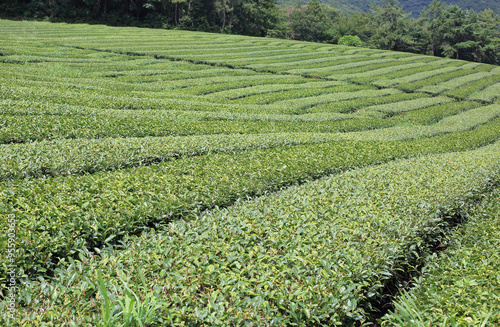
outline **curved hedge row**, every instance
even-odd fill
[[[172,219],[193,217],[202,211],[217,206],[227,206],[237,200],[251,197],[333,173],[392,159],[406,154],[404,148],[394,143],[341,142],[303,145],[246,151],[240,153],[214,154],[191,158],[185,158],[156,165],[78,176],[47,178],[28,181],[13,181],[0,184],[0,211],[5,215],[12,214],[19,218],[18,249],[18,268],[29,276],[36,277],[55,267],[60,259],[86,248],[94,248],[115,237],[119,238],[129,233],[136,233],[157,223],[166,223]],[[6,259],[2,257],[2,265],[6,265]]]
[[[83,261],[72,262],[67,269],[58,270],[50,282],[42,280],[30,282],[20,295],[26,305],[18,319],[28,321],[30,312],[36,313],[33,318],[38,322],[92,324],[99,321],[120,323],[125,318],[112,308],[132,296],[130,292],[136,292],[138,301],[131,304],[154,309],[153,322],[177,326],[192,325],[282,325],[349,324],[367,321],[371,301],[382,296],[383,285],[401,270],[408,269],[408,258],[426,248],[426,243],[439,238],[442,231],[438,226],[448,222],[440,213],[440,208],[449,207],[448,215],[460,208],[469,191],[480,192],[486,179],[497,178],[500,167],[500,142],[477,150],[422,157],[343,173],[226,209],[213,211],[196,220],[174,222],[160,232],[151,232],[123,243],[123,250],[105,249]],[[112,312],[103,317],[99,309],[89,303],[103,301],[103,294],[116,302],[106,304]],[[40,294],[35,298],[27,298],[28,294]]]
[[[429,135],[464,130],[482,123],[489,119],[490,110],[486,107],[472,110],[480,105],[473,102],[461,102],[444,104],[410,112],[402,116],[395,116],[386,120],[380,120],[380,126],[386,126],[402,124],[423,125],[428,126],[398,127],[388,128],[360,133],[341,134],[335,133],[287,133],[211,135],[130,138],[72,139],[47,140],[22,144],[8,144],[0,147],[0,157],[4,158],[0,164],[0,180],[50,176],[82,174],[108,170],[113,170],[162,162],[181,157],[197,156],[213,153],[227,153],[257,148],[267,148],[290,145],[320,143],[351,138],[359,138],[363,140],[385,137],[386,140],[393,140],[398,136],[407,139],[423,136],[422,130],[427,130]],[[216,118],[222,119],[223,115],[217,113]],[[312,115],[301,115],[305,118]],[[458,119],[458,125],[454,125]],[[430,125],[439,121],[436,125]]]
[[[218,153],[229,153],[254,149],[260,149],[303,144],[323,143],[337,140],[336,134],[324,133],[268,133],[270,134],[224,135],[203,135],[179,137],[112,138],[102,139],[86,139],[45,141],[22,144],[11,144],[0,147],[0,155],[2,159],[0,166],[0,180],[35,178],[84,174],[147,165],[184,157],[190,157]]]
[[[452,236],[449,241],[451,245],[445,252],[430,258],[420,278],[415,282],[416,286],[399,298],[395,305],[396,310],[384,317],[385,326],[496,326],[500,324],[500,281],[498,273],[500,269],[500,257],[498,251],[500,244],[500,191],[496,191],[485,196],[476,213],[470,217],[470,221]]]
[[[7,214],[13,214],[20,219],[18,267],[31,276],[42,275],[49,269],[56,268],[60,259],[89,247],[102,244],[114,238],[120,238],[129,233],[136,233],[149,226],[181,217],[193,217],[202,211],[213,207],[230,205],[238,199],[264,194],[288,186],[349,169],[413,155],[471,149],[496,140],[499,136],[500,118],[471,131],[448,134],[428,139],[404,142],[345,142],[314,144],[256,150],[232,154],[215,154],[166,162],[157,165],[81,176],[51,178],[28,181],[12,181],[1,184],[0,201],[2,219],[7,219]],[[3,258],[2,263],[5,270],[6,262]]]

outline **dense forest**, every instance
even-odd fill
[[[434,0],[415,18],[405,11],[401,3],[396,0],[382,0],[381,5],[371,5],[369,13],[361,12],[346,12],[328,5],[323,5],[317,0],[312,0],[305,6],[298,1],[293,5],[279,7],[275,0],[57,0],[4,0],[0,6],[0,16],[4,18],[25,19],[40,19],[54,21],[96,23],[120,26],[135,26],[225,33],[293,39],[316,42],[334,43],[432,55],[500,65],[500,18],[491,8],[480,11],[462,9],[457,6]]]
[[[0,6],[0,15],[5,18],[46,19],[53,21],[100,23],[117,26],[135,26],[161,28],[176,28],[212,32],[222,32],[247,35],[266,36],[267,30],[277,25],[279,17],[275,0],[130,0],[6,0]]]
[[[383,0],[320,0],[320,3],[339,9],[344,12],[350,13],[362,11],[369,12],[372,5],[381,5]],[[468,10],[482,11],[486,9],[492,9],[495,13],[500,14],[500,1],[496,0],[483,0],[479,1],[473,0],[443,0],[443,3],[450,5],[456,5],[463,9]],[[400,0],[401,5],[407,13],[410,13],[415,19],[423,11],[425,7],[429,7],[431,0]],[[310,0],[278,0],[278,4],[285,6],[296,6],[307,5]]]
[[[500,2],[497,0],[483,0],[479,1],[475,0],[443,0],[443,3],[450,5],[456,5],[461,8],[467,10],[473,10],[477,12],[482,11],[488,9],[492,9],[496,14],[500,13]],[[400,0],[401,3],[406,12],[413,13],[413,17],[417,17],[419,13],[423,11],[425,7],[429,7],[431,0]]]

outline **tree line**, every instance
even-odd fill
[[[172,29],[174,28],[210,32],[218,32],[259,36],[266,36],[268,30],[279,24],[279,9],[276,5],[276,0],[3,0],[0,6],[0,17],[19,19],[37,19],[78,23],[97,23],[118,26],[134,26]]]
[[[348,15],[339,13],[331,19],[332,13],[325,15],[317,15],[311,16],[309,5],[328,14],[332,9],[323,9],[316,0],[312,0],[306,8],[291,14],[301,17],[290,21],[290,25],[294,38],[312,41],[339,43],[348,35],[356,36],[357,44],[381,49],[410,52],[494,64],[500,64],[500,16],[489,9],[478,12],[471,10],[464,10],[455,5],[449,5],[437,0],[433,0],[428,7],[421,12],[418,18],[412,18],[409,13],[405,13],[397,0],[384,0],[382,6],[371,6],[371,13],[363,13]],[[294,30],[294,26],[307,19],[314,20],[321,29],[309,28],[308,32],[297,33],[300,29]]]
[[[100,23],[118,26],[134,26],[202,31],[209,32],[261,36],[370,47],[382,49],[409,52],[495,64],[500,64],[500,17],[490,9],[481,11],[467,10],[435,0],[415,18],[405,12],[397,0],[384,0],[381,5],[372,5],[370,13],[356,13],[348,14],[327,5],[322,5],[316,0],[312,0],[305,6],[294,6],[278,7],[275,0],[4,0],[0,7],[0,15],[4,18],[31,19],[87,23]]]

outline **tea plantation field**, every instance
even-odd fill
[[[0,20],[0,218],[2,222],[0,293],[1,324],[16,326],[333,326],[337,325],[434,326],[500,326],[499,224],[500,136],[500,67],[397,52],[304,42],[193,32]]]

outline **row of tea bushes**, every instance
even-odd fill
[[[260,85],[242,88],[239,88],[216,92],[211,93],[205,96],[205,98],[224,100],[232,100],[252,96],[256,96],[256,100],[258,95],[277,92],[281,93],[286,91],[289,92],[295,90],[308,89],[312,88],[323,89],[346,84],[338,81],[307,81],[306,83],[296,84],[286,83],[267,85]],[[268,101],[263,103],[269,103]]]
[[[441,83],[446,82],[452,79],[471,74],[475,74],[479,72],[486,72],[491,71],[492,67],[491,65],[487,65],[475,64],[475,66],[468,64],[460,65],[461,69],[436,75],[424,79],[414,80],[413,77],[411,82],[404,82],[397,84],[397,88],[407,91],[415,91],[420,89],[420,88]],[[405,70],[396,70],[383,75],[372,77],[365,77],[357,79],[350,79],[350,81],[362,83],[370,83],[380,81],[389,80],[395,78],[401,78],[405,76],[441,68],[446,65],[446,67],[450,65],[450,63],[445,61],[437,61],[428,64],[427,66]]]
[[[427,95],[423,93],[405,93],[396,90],[393,93],[385,95],[380,95],[373,97],[365,97],[340,101],[331,102],[315,105],[307,110],[307,112],[329,112],[350,113],[367,106],[387,104],[402,101],[414,99],[427,97]]]
[[[292,113],[315,104],[329,104],[335,106],[334,102],[348,102],[367,97],[372,99],[401,93],[396,90],[372,90],[373,87],[336,82],[314,81],[296,76],[266,74],[223,68],[212,68],[186,63],[160,61],[156,63],[143,59],[124,60],[111,54],[107,61],[98,61],[101,71],[85,68],[89,64],[71,63],[63,65],[56,63],[46,63],[36,71],[32,68],[18,67],[2,68],[7,74],[8,78],[7,83],[0,88],[3,99],[2,114],[101,114],[103,109],[178,109],[198,111],[212,111],[220,109],[229,111],[254,112],[258,110],[269,111],[268,106],[259,107],[255,105],[275,103],[275,108],[283,105],[294,106],[298,98],[307,98],[296,104],[301,108],[290,108]],[[228,105],[226,96],[242,93],[247,95]],[[284,87],[293,88],[285,92],[276,92]],[[182,93],[172,90],[179,87],[184,88]],[[324,94],[326,92],[341,93],[336,96]],[[205,95],[201,97],[195,97],[186,93]],[[257,93],[252,96],[252,91],[255,87]],[[126,82],[120,79],[124,77],[129,78]],[[223,101],[223,105],[212,102]],[[356,91],[367,89],[366,93]],[[145,66],[147,70],[138,70]]]
[[[460,102],[446,102],[443,104],[434,105],[429,107],[403,112],[401,114],[385,118],[390,121],[394,122],[394,126],[401,125],[429,125],[434,124],[447,117],[459,114],[459,113],[482,106],[480,103],[473,101],[462,101]],[[410,93],[414,95],[419,93]]]
[[[430,70],[434,66],[439,69],[446,62],[439,62],[435,63],[435,60],[428,56],[424,56],[420,59],[414,60],[408,63],[403,63],[396,66],[384,67],[376,69],[354,73],[337,74],[328,76],[328,78],[333,79],[356,81],[356,82],[366,84],[375,80],[383,79],[387,79],[387,77],[400,77],[403,73],[410,74],[425,70]],[[397,74],[394,76],[391,74]]]
[[[344,51],[316,51],[313,53],[306,53],[302,52],[297,54],[291,54],[271,57],[264,60],[261,58],[256,59],[254,58],[247,58],[245,60],[250,68],[260,71],[284,72],[295,67],[300,67],[305,68],[313,66],[326,66],[336,64],[342,64],[356,61],[371,60],[372,58],[366,55],[354,54],[350,53],[344,49]],[[230,59],[226,61],[231,64],[233,60]],[[256,61],[258,63],[252,63]]]
[[[425,254],[430,244],[441,239],[441,234],[450,222],[447,217],[458,212],[463,216],[469,212],[462,205],[485,190],[487,180],[498,177],[500,166],[500,142],[477,150],[420,157],[343,173],[224,209],[208,213],[195,220],[173,222],[162,230],[124,241],[119,251],[110,247],[99,251],[99,255],[81,256],[80,260],[69,260],[69,266],[56,271],[53,279],[28,282],[19,295],[23,304],[17,318],[20,324],[34,321],[38,323],[92,325],[99,321],[118,323],[127,318],[119,312],[119,302],[153,310],[148,323],[168,324],[174,326],[199,325],[295,325],[299,326],[368,323],[371,305],[384,298],[383,285],[412,267],[411,256]],[[133,294],[137,296],[136,302],[132,302]]]
[[[500,324],[500,281],[499,277],[500,265],[500,256],[498,250],[500,246],[500,193],[498,189],[491,194],[486,195],[474,216],[449,239],[451,246],[442,253],[434,255],[428,262],[421,276],[416,282],[416,286],[398,300],[395,304],[395,310],[385,317],[385,326],[496,326]]]
[[[370,97],[391,95],[397,93],[397,91],[392,89],[382,89],[380,90],[376,89],[368,90],[364,89],[359,91],[330,93],[316,96],[298,98],[287,100],[277,101],[267,105],[263,105],[262,108],[272,112],[291,113],[299,114],[312,107],[315,106],[326,103],[335,103],[333,102]]]
[[[393,117],[388,119],[393,125],[405,124],[426,125],[428,126],[394,127],[360,133],[341,134],[335,133],[288,133],[209,135],[131,138],[71,139],[47,140],[22,144],[7,144],[0,147],[0,156],[4,159],[0,166],[0,180],[23,178],[92,173],[105,170],[113,170],[162,162],[182,157],[203,155],[213,153],[227,153],[257,148],[267,148],[290,145],[320,143],[352,138],[364,140],[371,139],[383,139],[387,140],[416,138],[428,135],[462,131],[485,123],[496,115],[494,108],[484,107],[473,109],[479,105],[473,102],[462,102],[432,106],[426,109],[416,110],[406,115]],[[482,129],[476,131],[481,134]],[[438,121],[435,125],[429,125]]]
[[[312,76],[319,77],[320,74],[323,77],[332,73],[328,73],[330,67],[338,65],[347,65],[341,67],[348,68],[351,63],[350,69],[354,68],[364,66],[363,62],[370,62],[374,60],[379,60],[384,58],[401,57],[400,55],[392,53],[392,54],[374,51],[370,53],[366,51],[361,54],[357,52],[351,52],[347,51],[334,53],[329,55],[327,53],[322,55],[320,51],[315,51],[299,58],[281,59],[276,57],[265,60],[260,60],[256,62],[247,60],[247,67],[259,71],[263,71],[290,74],[297,74],[303,76]],[[322,71],[327,73],[321,74]]]
[[[390,66],[390,65],[394,66],[397,61],[398,57],[396,54],[393,54],[387,58],[388,57],[375,58],[371,58],[368,60],[361,60],[347,61],[344,63],[337,63],[328,65],[320,64],[319,67],[316,65],[306,65],[300,68],[293,67],[295,68],[286,71],[290,74],[301,75],[305,75],[307,76],[312,75],[316,76],[325,77],[329,76],[337,72],[349,73],[353,73],[359,71],[359,70],[364,71],[368,70],[371,68],[376,68]]]
[[[377,118],[355,119],[351,115],[338,113],[337,111],[349,111],[364,104],[389,102],[414,98],[413,96],[403,97],[398,93],[393,97],[368,97],[365,102],[360,97],[352,103],[348,101],[336,101],[342,110],[334,110],[330,113],[320,114],[326,111],[326,107],[320,110],[311,109],[313,116],[280,114],[278,106],[274,112],[270,109],[263,113],[251,113],[246,110],[231,112],[220,112],[206,111],[200,112],[175,110],[103,110],[76,106],[41,104],[37,102],[34,107],[32,101],[4,101],[13,111],[19,111],[26,114],[3,114],[0,123],[0,143],[19,143],[49,139],[132,137],[211,134],[235,134],[297,132],[347,132],[388,127],[400,123],[399,119],[385,119]],[[303,99],[301,105],[312,105],[313,102],[330,101],[334,99],[333,95],[324,99]],[[430,107],[428,113],[416,109],[415,114],[408,113],[404,116],[413,117],[423,115],[427,117],[432,116]],[[462,107],[461,103],[450,103],[450,107]],[[373,90],[376,95],[384,94],[385,90]],[[352,94],[342,92],[346,97],[350,97]],[[34,111],[45,114],[27,114]],[[288,109],[289,113],[296,111],[292,108]]]
[[[343,79],[348,79],[354,76],[371,76],[376,75],[382,71],[387,73],[389,71],[389,67],[393,67],[393,71],[397,70],[401,65],[403,69],[409,69],[408,73],[411,73],[412,68],[408,67],[423,61],[432,62],[435,60],[429,60],[429,56],[406,56],[396,55],[392,55],[380,56],[386,60],[384,61],[372,60],[368,61],[369,65],[360,65],[356,64],[352,65],[347,64],[341,65],[340,70],[334,69],[335,74],[326,76],[327,78],[336,79],[336,78]],[[431,64],[429,69],[433,69]],[[393,61],[397,61],[396,65]]]
[[[418,86],[423,87],[444,82],[452,78],[480,72],[490,72],[495,75],[499,75],[492,65],[481,65],[446,59],[425,57],[420,55],[368,49],[354,49],[343,46],[307,44],[293,41],[261,40],[246,37],[228,36],[223,38],[204,33],[187,33],[168,31],[140,31],[125,29],[118,31],[104,27],[93,29],[88,36],[89,27],[83,25],[67,26],[63,28],[66,32],[62,33],[58,30],[61,26],[48,26],[38,23],[36,30],[25,25],[18,27],[26,38],[25,42],[36,43],[42,48],[51,40],[65,46],[66,55],[55,55],[61,59],[70,58],[72,53],[76,53],[74,47],[86,55],[89,50],[104,52],[109,56],[118,55],[133,58],[153,57],[159,60],[182,60],[197,64],[207,64],[232,68],[247,68],[248,74],[252,70],[300,75],[307,77],[320,76],[343,79],[352,77],[358,83],[363,84],[372,83],[380,87],[395,87],[405,90],[416,90]],[[448,90],[448,95],[462,99],[474,97],[476,93],[491,85],[498,84],[497,76],[486,76],[462,85],[468,90]],[[35,57],[39,55],[41,61],[48,60],[50,51],[42,49],[33,52],[28,48],[16,55],[17,47],[22,48],[19,41],[6,32],[2,38],[9,47],[5,60],[12,56]],[[15,28],[11,23],[3,22],[1,28],[6,31]],[[47,41],[43,46],[36,40],[43,35]],[[420,67],[411,65],[429,61],[429,65]],[[493,102],[495,97],[489,95],[481,97]],[[394,71],[389,71],[389,67],[393,67]],[[102,55],[96,57],[102,59]],[[163,46],[168,43],[168,47]]]
[[[61,104],[25,99],[26,100],[0,100],[0,113],[7,117],[14,115],[18,116],[47,115],[86,116],[111,116],[110,119],[117,118],[134,118],[138,119],[152,117],[159,120],[168,121],[194,121],[219,120],[277,121],[320,121],[326,118],[316,119],[302,115],[282,113],[278,110],[261,109],[257,106],[224,104],[210,104],[184,101],[172,104],[175,109],[145,109],[141,110],[131,109],[107,109],[78,105]],[[398,94],[398,96],[385,98],[371,97],[366,101],[359,101],[353,104],[348,100],[340,101],[339,106],[344,106],[358,107],[362,104],[392,102],[404,99],[418,98],[419,96],[412,94]],[[354,118],[351,114],[338,113],[343,110],[310,110],[319,117],[337,117],[331,120]]]
[[[0,143],[20,143],[50,139],[76,139],[85,138],[90,139],[105,138],[142,137],[151,136],[155,137],[172,136],[223,134],[253,134],[291,132],[311,132],[316,133],[345,132],[393,126],[391,121],[366,119],[356,119],[337,121],[332,122],[328,121],[313,122],[307,121],[267,121],[223,120],[210,118],[206,120],[199,120],[200,115],[195,115],[191,120],[172,120],[171,111],[135,111],[130,111],[91,116],[47,115],[3,115],[0,124]]]
[[[491,85],[497,85],[500,81],[500,74],[492,74],[492,75],[479,80],[473,81],[462,86],[461,87],[452,89],[444,93],[444,95],[454,97],[460,99],[473,98],[475,94],[488,87]]]
[[[424,87],[419,90],[430,93],[435,94],[440,94],[448,90],[457,88],[462,86],[466,84],[492,75],[491,73],[485,72],[478,72],[474,73],[470,73],[464,76],[454,78],[442,83],[432,85]]]
[[[44,177],[62,175],[74,175],[98,172],[152,164],[179,158],[197,156],[216,153],[229,153],[252,149],[259,149],[302,144],[322,143],[334,141],[338,139],[335,134],[325,133],[271,133],[267,134],[258,134],[202,135],[179,137],[116,138],[96,139],[56,140],[4,145],[0,147],[0,156],[2,160],[0,167],[0,180],[19,179],[34,177]]]
[[[325,48],[314,49],[310,48],[307,52],[303,49],[297,53],[283,54],[279,55],[274,51],[268,56],[255,60],[255,58],[241,57],[235,59],[227,58],[221,63],[237,64],[238,67],[242,67],[249,68],[261,71],[272,71],[290,73],[290,69],[297,69],[295,68],[306,69],[317,68],[319,69],[337,65],[352,63],[356,65],[356,63],[360,62],[376,60],[386,57],[404,57],[404,54],[398,53],[391,53],[370,49],[355,49],[345,47]]]
[[[443,117],[443,108],[449,108],[446,112],[453,114],[459,112],[455,108],[470,107],[473,102],[453,102],[444,106],[434,106],[421,110],[414,109],[426,105],[426,101],[442,103],[439,97],[435,99],[422,97],[418,94],[405,94],[397,93],[392,95],[331,102],[304,110],[311,113],[299,115],[280,114],[279,109],[250,113],[248,109],[242,110],[216,112],[212,111],[152,110],[104,110],[81,106],[55,105],[38,101],[22,100],[18,101],[8,100],[2,101],[4,114],[0,123],[0,143],[18,143],[48,139],[79,138],[135,137],[180,135],[291,132],[346,132],[389,127],[410,122],[420,124],[427,124]],[[373,118],[357,119],[349,114],[342,114],[337,112],[350,112],[361,106],[372,104],[389,103],[392,107],[396,106],[395,100],[400,102],[404,110],[412,110],[404,115],[391,117],[390,119]],[[302,100],[302,105],[316,101],[324,101],[314,98]],[[328,106],[339,106],[330,111]],[[294,113],[293,104],[289,104],[293,107],[289,111]],[[383,91],[375,91],[379,96]],[[331,101],[335,95],[327,97]],[[408,103],[406,99],[416,99]],[[414,106],[404,107],[405,103]]]
[[[169,88],[180,88],[187,93],[194,95],[202,95],[238,88],[242,88],[261,85],[284,84],[282,83],[295,84],[299,84],[309,82],[309,80],[299,76],[267,74],[256,74],[252,72],[249,76],[229,77],[215,77],[207,79],[197,79],[173,81],[167,83],[165,86]]]
[[[446,117],[434,124],[430,125],[402,126],[397,126],[374,130],[359,132],[347,133],[339,135],[337,139],[362,140],[377,140],[381,141],[388,140],[394,141],[399,140],[415,139],[434,136],[445,133],[451,133],[463,131],[475,128],[481,125],[498,118],[500,115],[500,105],[495,104],[476,108],[451,116]]]
[[[420,91],[420,89],[434,85],[438,85],[446,82],[451,80],[455,78],[459,78],[466,75],[473,74],[480,72],[487,72],[491,70],[491,65],[482,65],[480,64],[473,67],[469,64],[466,64],[460,67],[462,69],[432,76],[427,78],[409,82],[404,82],[397,85],[397,88],[403,90],[407,92],[413,92]],[[397,77],[401,77],[406,76],[403,74],[395,75],[399,73],[395,73],[385,76],[390,78]]]
[[[499,136],[500,118],[470,131],[442,135],[434,138],[403,142],[348,142],[311,144],[256,150],[227,154],[213,154],[192,158],[185,158],[156,165],[81,176],[47,178],[38,180],[5,182],[1,185],[0,200],[4,220],[10,213],[19,218],[20,233],[19,238],[19,267],[31,276],[42,275],[57,266],[59,259],[85,249],[100,245],[115,238],[119,239],[129,233],[137,233],[149,226],[165,223],[179,217],[193,217],[203,210],[218,206],[232,205],[236,200],[274,191],[289,185],[302,183],[326,175],[358,167],[414,155],[472,149],[497,140]]]
[[[154,165],[86,175],[28,180],[16,180],[0,184],[0,212],[13,215],[18,219],[18,268],[33,278],[55,267],[59,260],[87,247],[91,249],[115,238],[119,238],[129,233],[136,233],[157,223],[165,223],[178,218],[192,218],[202,211],[218,206],[229,206],[237,200],[265,194],[293,184],[297,184],[333,173],[390,160],[405,155],[407,149],[399,143],[340,142],[332,143],[311,144],[256,150],[226,154],[214,154],[171,161]],[[2,258],[2,264],[6,263],[6,258]]]
[[[500,97],[500,83],[498,83],[488,86],[482,90],[470,96],[469,98],[473,100],[477,100],[487,102],[491,102],[499,99]]]
[[[410,83],[415,82],[420,80],[424,80],[431,77],[452,72],[457,71],[461,69],[460,64],[464,64],[458,62],[453,65],[449,64],[442,68],[437,69],[433,69],[408,75],[403,75],[402,77],[386,80],[380,80],[371,83],[380,87],[393,87],[399,84]]]
[[[432,153],[454,151],[461,151],[468,150],[497,141],[500,136],[500,118],[497,118],[482,125],[480,125],[470,130],[459,132],[441,134],[435,137],[404,141],[399,141],[400,143],[407,144],[407,143],[414,147],[413,153]]]
[[[453,101],[453,99],[446,97],[439,96],[435,97],[425,97],[409,100],[386,104],[364,107],[356,112],[360,114],[369,113],[367,114],[376,113],[381,113],[385,116],[386,115],[392,115],[420,109],[432,106],[433,105],[448,103]]]
[[[336,82],[321,82],[327,85],[333,83],[338,84],[327,87],[316,87],[315,84],[320,84],[317,82],[315,83],[307,83],[308,88],[294,88],[288,91],[284,90],[285,91],[270,92],[271,88],[264,94],[260,93],[255,95],[251,94],[245,97],[243,97],[231,102],[241,104],[251,104],[260,105],[278,103],[286,100],[290,101],[297,98],[319,96],[331,93],[337,93],[342,92],[346,93],[351,92],[353,93],[362,90],[373,90],[376,88],[365,86]],[[241,88],[234,91],[240,92]]]

